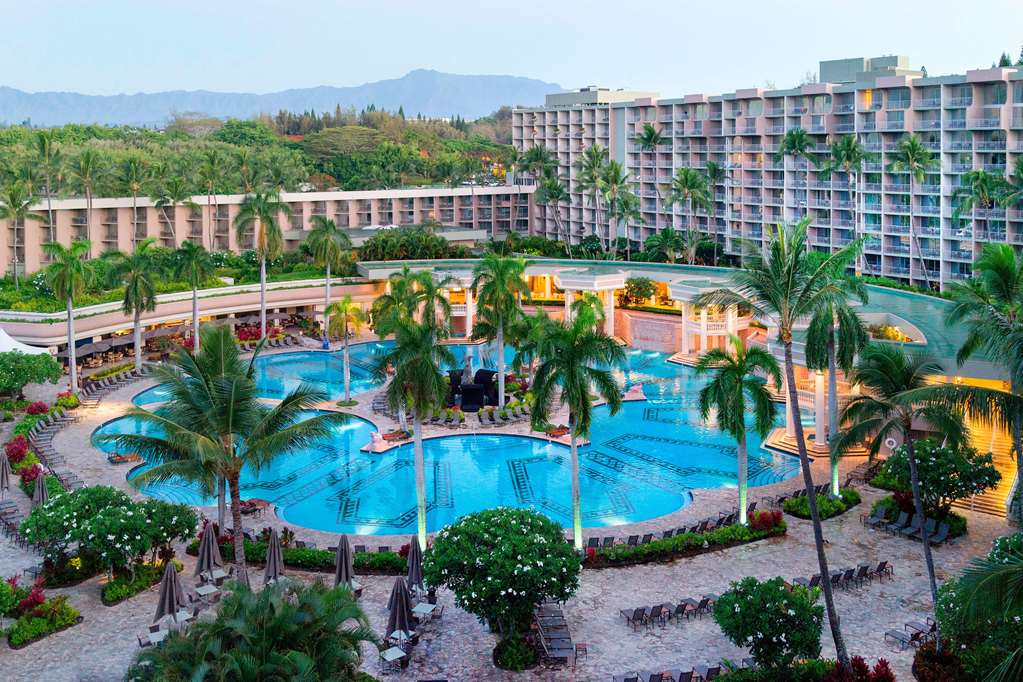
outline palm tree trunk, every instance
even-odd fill
[[[198,290],[197,286],[192,286],[192,311],[193,333],[193,353],[197,354],[200,349],[199,324],[199,308],[197,292]]]
[[[499,318],[498,322],[496,338],[498,363],[498,407],[503,409],[505,405],[505,373],[506,369],[505,364],[504,339],[503,319]]]
[[[18,267],[18,258],[17,254],[18,240],[18,228],[14,221],[12,221],[13,237],[13,281],[17,292],[19,290]],[[27,225],[27,219],[22,219],[23,231]]]
[[[227,511],[226,496],[226,479],[222,476],[217,476],[217,483],[218,515],[218,525],[220,533],[224,533],[225,528]]]
[[[569,417],[570,441],[571,475],[572,512],[573,542],[576,551],[583,551],[583,545],[581,511],[581,502],[579,468],[577,437],[575,426],[576,422],[575,415],[570,412]]]
[[[325,293],[324,316],[322,335],[322,348],[325,350],[329,348],[329,340],[328,336],[329,322],[328,309],[330,304],[331,292],[331,269],[329,259],[326,263],[325,284]]]
[[[51,242],[55,241],[55,235],[54,210],[52,206],[52,197],[50,176],[48,172],[46,175],[45,188],[47,195],[47,209],[49,220],[49,241]]]
[[[72,393],[77,395],[78,391],[78,375],[76,363],[75,333],[74,328],[74,317],[73,300],[69,295],[66,304],[67,324],[67,345],[69,368],[69,389]]]
[[[418,411],[414,409],[412,413],[413,423],[415,476],[417,507],[417,534],[421,548],[427,546],[426,492],[425,483],[425,467],[423,449],[422,429]]]
[[[937,586],[934,566],[924,511],[914,445],[911,435],[911,421],[907,420],[903,427],[907,456],[909,463],[911,484],[914,506],[914,512],[921,521],[921,535],[924,554],[932,600],[932,605],[936,608],[937,600]],[[941,644],[940,633],[936,630],[935,635],[936,648],[940,652]]]
[[[215,220],[212,203],[212,195],[209,190],[207,193],[207,212],[209,219],[209,227],[210,251],[213,251],[214,240]]]
[[[265,338],[267,333],[266,316],[266,261],[265,257],[260,257],[260,321],[261,339]]]
[[[909,206],[909,219],[910,223],[909,227],[911,246],[911,251],[914,245],[917,250],[919,260],[924,278],[925,283],[928,289],[932,287],[926,265],[923,259],[923,255],[919,246],[919,240],[916,235],[914,220],[913,202],[914,198],[914,178],[912,173],[910,173],[909,180],[910,189]],[[910,277],[911,282],[912,284],[912,277]]]
[[[838,431],[838,416],[836,362],[836,346],[834,325],[828,335],[827,348],[828,374],[828,440],[829,444],[836,438]],[[839,497],[839,462],[838,455],[833,449],[829,448],[830,456],[832,497]]]
[[[235,472],[229,475],[228,481],[230,493],[231,507],[233,530],[233,540],[235,556],[234,561],[236,566],[239,571],[245,570],[245,563],[246,561],[244,543],[244,534],[241,510],[241,505],[239,485],[239,473]]]
[[[347,323],[344,328],[343,351],[343,371],[344,393],[344,401],[351,401],[350,390],[350,365],[349,344]]]
[[[95,243],[92,238],[92,223],[93,219],[92,212],[92,193],[90,188],[86,187],[86,198],[87,214],[86,218],[87,224],[87,238],[90,242],[89,256],[90,260],[93,256],[93,250],[95,246]]]
[[[142,367],[142,352],[143,346],[142,342],[141,321],[141,309],[136,307],[133,317],[133,341],[135,348],[135,367],[136,371],[140,371]]]
[[[739,525],[748,525],[747,512],[748,482],[748,458],[746,438],[744,434],[741,438],[737,439],[738,459],[738,503]]]
[[[799,402],[794,371],[791,337],[784,341],[784,353],[785,373],[789,400],[794,426],[795,436],[811,519],[821,581],[821,586],[830,628],[836,651],[836,657],[845,670],[851,670],[847,650],[841,631],[839,617],[835,607],[827,558],[824,548],[822,528],[814,491],[814,484],[806,447],[799,408]]]

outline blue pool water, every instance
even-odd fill
[[[736,486],[736,447],[730,438],[699,419],[696,397],[702,382],[691,369],[668,364],[664,353],[630,350],[624,367],[615,373],[624,387],[642,382],[647,400],[625,403],[618,415],[610,416],[607,407],[596,407],[590,445],[580,449],[583,526],[600,527],[632,523],[668,514],[688,504],[691,489]],[[369,441],[373,425],[355,417],[324,444],[293,453],[258,473],[246,471],[242,479],[242,498],[263,498],[277,505],[279,515],[289,523],[325,531],[364,534],[407,534],[415,531],[414,465],[411,443],[378,456],[358,451]],[[499,505],[533,507],[566,526],[571,524],[569,448],[539,439],[468,430],[424,442],[429,530],[434,531],[467,513]],[[300,352],[267,357],[259,365],[261,394],[276,398],[301,381],[316,383],[335,396],[340,395],[340,354]],[[762,449],[756,436],[750,436],[750,486],[779,482],[799,472],[796,458]],[[387,346],[375,343],[352,346],[354,393],[374,386],[369,370],[373,357]],[[146,486],[143,492],[162,499],[208,505],[212,503],[189,485],[168,483]],[[124,417],[103,425],[97,434],[139,429],[136,421]],[[146,404],[160,400],[158,388],[137,395],[136,402]],[[467,347],[453,346],[459,367]],[[483,351],[483,365],[493,366],[493,354]],[[472,348],[478,359],[481,348]]]

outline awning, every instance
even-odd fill
[[[134,341],[133,335],[126,335],[113,336],[110,340],[113,347],[118,347],[128,345],[133,345]]]
[[[25,344],[14,339],[8,335],[6,331],[0,328],[0,352],[8,352],[15,351],[32,355],[47,354],[50,352],[45,348],[41,348]]]

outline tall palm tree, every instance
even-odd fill
[[[747,347],[739,337],[731,335],[730,340],[733,353],[717,348],[711,349],[699,358],[695,369],[698,375],[711,375],[711,379],[699,392],[699,406],[701,417],[706,421],[715,410],[718,429],[734,438],[737,444],[738,466],[738,498],[739,524],[747,525],[747,478],[748,462],[747,439],[747,414],[752,415],[752,429],[763,439],[773,428],[776,409],[764,375],[778,386],[781,382],[781,375],[777,361],[769,352],[758,347]]]
[[[201,162],[198,168],[198,176],[207,196],[207,212],[209,228],[209,248],[211,252],[215,249],[215,239],[216,217],[218,206],[216,198],[217,190],[226,171],[227,160],[217,148],[211,148],[204,151]]]
[[[46,195],[49,236],[49,241],[53,242],[56,238],[55,214],[52,205],[52,197],[58,187],[63,161],[61,152],[57,147],[56,135],[54,129],[44,129],[36,132],[34,139],[36,163],[43,177],[44,189]]]
[[[808,218],[791,225],[779,225],[771,234],[765,247],[747,240],[742,240],[744,266],[731,274],[730,287],[704,293],[693,302],[695,306],[718,305],[737,305],[750,309],[756,316],[770,321],[778,330],[778,338],[784,348],[784,368],[789,407],[794,424],[797,449],[807,496],[820,574],[830,575],[812,477],[803,431],[793,361],[793,332],[797,325],[807,322],[821,309],[846,296],[846,290],[832,274],[844,270],[855,258],[855,248],[844,247],[820,259],[809,259],[806,233]],[[849,658],[842,633],[830,583],[822,580],[822,590],[837,657],[843,667],[849,670]]]
[[[640,209],[641,202],[639,196],[630,189],[622,189],[614,205],[611,217],[616,226],[624,231],[626,244],[626,259],[631,260],[632,239],[628,232],[628,226],[633,223],[642,223],[642,213]]]
[[[458,285],[458,280],[451,276],[443,276],[439,279],[435,278],[434,273],[429,270],[422,270],[415,273],[413,277],[414,300],[421,323],[429,325],[433,330],[436,342],[449,336],[450,330],[451,307],[450,302],[444,290]]]
[[[255,156],[251,149],[244,147],[240,147],[235,155],[235,165],[245,194],[251,194],[256,193],[256,189],[260,183],[261,176],[261,172]]]
[[[328,330],[329,324],[329,309],[331,305],[331,274],[332,268],[341,269],[345,257],[350,253],[352,244],[347,232],[338,227],[335,221],[323,215],[313,215],[312,220],[313,228],[307,237],[309,247],[317,264],[325,268],[325,284],[324,319],[322,345],[324,349],[329,348]]]
[[[859,239],[863,236],[859,221],[861,213],[859,208],[861,172],[864,162],[869,158],[864,147],[854,135],[845,135],[836,140],[831,144],[830,157],[826,163],[825,170],[833,172],[843,172],[852,182],[852,207],[854,239]]]
[[[916,134],[912,133],[901,138],[895,151],[890,155],[891,161],[888,167],[888,172],[905,173],[909,174],[910,196],[909,208],[910,222],[910,240],[917,249],[925,282],[930,287],[930,279],[920,251],[919,242],[914,221],[914,207],[915,185],[924,181],[928,173],[941,164],[931,153]]]
[[[986,229],[989,219],[984,215],[978,216],[978,212],[987,211],[993,208],[999,200],[1006,192],[1008,186],[1004,176],[994,174],[982,169],[965,172],[961,177],[961,184],[957,187],[952,199],[956,205],[953,211],[952,217],[954,222],[958,223],[964,212],[972,216],[972,229],[974,243],[979,239],[978,224],[982,224]],[[987,230],[983,231],[986,237]]]
[[[395,345],[387,352],[379,357],[374,373],[379,380],[386,380],[390,368],[394,373],[385,391],[389,406],[396,411],[411,410],[413,426],[415,478],[417,507],[417,534],[421,547],[427,546],[427,520],[422,428],[423,418],[434,409],[445,404],[448,387],[441,365],[450,366],[455,361],[447,346],[437,344],[435,340],[436,331],[429,322],[420,323],[406,319],[397,325],[395,337]]]
[[[132,196],[132,247],[137,248],[139,236],[137,231],[138,213],[138,195],[149,180],[149,173],[146,160],[140,156],[132,155],[122,163],[120,178],[126,188]]]
[[[806,192],[808,198],[810,168],[813,164],[812,151],[814,144],[807,132],[803,129],[798,127],[789,130],[785,133],[775,153],[775,158],[782,161],[787,155],[796,160],[802,158],[806,163]],[[807,215],[808,200],[803,211],[803,215]],[[788,174],[783,174],[784,178]]]
[[[1023,581],[1023,557],[1017,552],[1011,552],[1005,558],[976,557],[963,572],[957,591],[963,595],[962,603],[965,607],[959,616],[979,630],[983,630],[991,624],[1004,622],[1010,615],[1023,609],[1023,592],[1019,589]],[[1023,646],[1018,646],[984,678],[984,682],[1013,682],[1023,679]]]
[[[925,518],[912,431],[913,421],[925,420],[950,442],[961,443],[966,439],[966,429],[961,413],[950,409],[934,400],[936,393],[928,388],[928,377],[944,373],[941,364],[925,354],[908,354],[900,347],[887,344],[870,344],[864,349],[852,374],[852,380],[865,388],[866,392],[853,398],[842,412],[844,430],[834,443],[835,450],[841,451],[869,439],[868,450],[873,455],[878,454],[886,439],[895,434],[901,437],[908,458],[915,514],[921,519]],[[921,528],[924,553],[933,605],[937,604],[937,586],[927,529],[923,524]]]
[[[837,436],[839,420],[838,409],[837,370],[841,369],[846,374],[852,371],[857,355],[869,341],[869,337],[861,319],[849,304],[849,299],[854,299],[865,305],[868,300],[867,289],[858,278],[848,276],[843,271],[831,274],[840,285],[846,288],[846,297],[835,300],[820,309],[812,318],[807,331],[806,344],[806,363],[809,370],[827,371],[828,433],[828,442],[830,446]],[[839,496],[839,462],[838,453],[831,449],[831,492],[833,497]],[[824,256],[815,252],[811,256],[818,259]],[[817,425],[817,431],[822,431],[822,425]]]
[[[591,327],[598,328],[604,328],[604,324],[606,320],[606,316],[603,303],[595,293],[587,291],[583,293],[574,300],[571,306],[571,319],[576,320],[580,318],[587,318]]]
[[[478,314],[471,337],[496,342],[498,365],[498,395],[499,407],[503,408],[505,404],[505,330],[510,323],[521,315],[518,299],[529,297],[530,291],[524,279],[525,269],[525,259],[499,256],[488,253],[474,268],[471,289],[477,293]]]
[[[292,213],[290,206],[280,200],[279,194],[272,192],[258,192],[245,195],[234,221],[239,243],[250,228],[254,231],[254,248],[260,260],[260,324],[261,338],[265,338],[267,332],[266,315],[266,263],[279,257],[283,248],[283,235],[280,227],[279,218],[282,213],[289,218]]]
[[[401,271],[391,274],[388,279],[386,292],[375,299],[371,311],[371,316],[375,332],[382,339],[391,334],[396,332],[397,328],[404,322],[414,321],[418,306],[415,274],[407,265],[403,265]]]
[[[666,227],[650,235],[645,241],[644,246],[647,252],[651,254],[663,256],[668,263],[675,263],[677,255],[684,252],[688,241],[686,235],[675,230],[671,227]]]
[[[1000,205],[1004,207],[1015,207],[1023,204],[1023,157],[1017,157],[1012,169],[1006,182],[1003,193],[998,200]]]
[[[680,167],[676,172],[668,189],[668,195],[664,198],[665,208],[669,211],[676,203],[687,207],[686,229],[687,233],[686,240],[694,246],[687,255],[687,263],[691,265],[695,263],[696,251],[695,246],[700,240],[698,231],[695,226],[696,208],[706,208],[711,205],[711,195],[708,189],[706,178],[697,170],[686,167]]]
[[[607,242],[606,246],[612,259],[615,255],[617,248],[617,235],[613,238],[611,234],[611,223],[615,221],[620,212],[619,201],[622,194],[631,193],[632,177],[622,164],[615,160],[611,160],[604,166],[603,171],[598,181],[598,186],[606,208],[607,218]]]
[[[662,134],[655,126],[647,121],[635,139],[636,146],[643,152],[649,153],[654,175],[654,183],[656,183],[657,172],[656,167],[656,152],[658,147],[666,142],[666,138]]]
[[[564,227],[561,211],[561,204],[570,202],[570,196],[561,178],[553,172],[545,172],[540,179],[534,197],[535,204],[543,207],[545,213],[544,218],[546,222],[547,207],[552,207],[557,234],[559,239],[564,238],[565,249],[568,256],[572,258],[571,237],[567,230],[562,234]]]
[[[591,204],[594,209],[594,236],[600,237],[599,225],[601,224],[601,201],[602,197],[601,182],[608,159],[608,151],[600,145],[591,145],[584,150],[574,163],[579,191],[588,196]]]
[[[609,368],[622,363],[625,358],[624,351],[612,338],[593,326],[589,319],[580,316],[570,324],[552,321],[547,328],[548,340],[541,349],[540,364],[536,372],[533,387],[535,400],[531,418],[533,428],[542,431],[547,427],[557,405],[567,407],[569,415],[573,529],[574,546],[579,551],[583,551],[582,518],[577,439],[588,435],[592,419],[592,392],[606,401],[611,415],[616,414],[621,407],[621,391]]]
[[[192,290],[192,318],[193,352],[198,352],[200,341],[198,290],[203,283],[215,274],[216,269],[211,254],[202,245],[186,239],[177,251],[175,267],[177,277],[187,282]]]
[[[154,265],[154,258],[151,250],[156,239],[147,238],[138,244],[134,252],[130,255],[119,254],[109,274],[111,283],[123,281],[124,287],[122,310],[125,315],[131,315],[133,319],[133,338],[135,350],[135,369],[140,370],[142,366],[142,351],[141,314],[156,309],[156,293]]]
[[[349,336],[360,332],[368,320],[360,304],[354,301],[351,296],[346,294],[338,301],[331,303],[326,310],[326,319],[330,320],[328,332],[335,336],[340,336],[343,341],[343,371],[344,401],[351,402],[350,385],[350,369]]]
[[[255,473],[291,452],[323,442],[332,434],[332,427],[349,419],[344,413],[327,412],[306,419],[304,415],[327,396],[305,385],[292,390],[280,403],[271,407],[262,403],[258,396],[253,364],[263,345],[248,362],[242,361],[229,327],[204,327],[200,353],[195,354],[179,348],[171,364],[156,368],[156,377],[170,398],[152,411],[141,408],[131,408],[125,414],[140,423],[147,434],[113,434],[103,438],[121,448],[138,453],[151,467],[132,480],[136,485],[180,479],[198,484],[208,492],[216,477],[223,477],[228,485],[233,526],[235,563],[244,572],[246,559],[243,539],[240,479],[243,468]]]
[[[544,146],[535,144],[523,154],[523,162],[525,166],[529,171],[535,183],[538,183],[545,171],[555,169],[557,165],[556,160],[551,152]]]
[[[8,220],[13,233],[12,266],[13,277],[16,291],[19,287],[18,264],[19,228],[24,231],[29,220],[40,222],[45,220],[44,216],[32,210],[34,198],[21,181],[15,181],[0,189],[0,220]]]
[[[87,237],[84,241],[92,247],[93,199],[97,185],[106,174],[106,166],[105,159],[97,150],[87,146],[71,158],[69,170],[72,179],[77,188],[85,194],[86,202],[86,233]],[[92,257],[90,252],[86,257]]]
[[[188,183],[185,178],[179,175],[174,175],[156,186],[152,199],[154,206],[160,210],[171,234],[171,246],[176,248],[177,244],[176,221],[176,209],[178,205],[194,210],[199,208],[198,204],[193,200]]]
[[[507,333],[510,342],[515,349],[515,354],[512,361],[512,368],[517,373],[525,372],[532,383],[533,372],[535,361],[541,356],[543,347],[548,341],[547,326],[551,321],[543,309],[539,308],[533,315],[523,315],[512,322]]]
[[[711,209],[717,204],[714,200],[715,189],[718,184],[723,184],[724,188],[724,202],[727,212],[727,206],[729,206],[729,192],[730,186],[729,179],[724,168],[719,164],[713,161],[708,161],[706,164],[705,174],[707,179],[709,193],[711,202],[709,208]],[[718,239],[716,211],[710,209],[711,217],[710,221],[712,238],[714,245],[714,260],[713,265],[717,266],[718,260]]]
[[[49,256],[51,261],[46,270],[46,279],[56,298],[66,302],[66,312],[67,348],[69,365],[69,390],[77,395],[78,388],[75,346],[74,315],[74,300],[84,294],[95,278],[92,264],[87,261],[91,246],[87,240],[74,240],[69,248],[57,242],[50,242],[43,245],[44,252]]]

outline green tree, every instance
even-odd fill
[[[367,321],[367,317],[360,304],[354,301],[351,296],[346,294],[341,299],[330,304],[326,309],[325,315],[329,322],[328,333],[342,338],[343,346],[343,371],[344,401],[351,402],[350,385],[350,371],[349,336],[359,333]]]
[[[695,244],[690,248],[688,233],[679,233],[671,227],[664,227],[648,237],[645,242],[644,246],[649,256],[662,257],[669,263],[675,263],[676,257],[680,254],[692,255],[695,260]]]
[[[223,477],[228,485],[233,526],[234,556],[239,569],[245,571],[245,557],[240,490],[241,471],[246,468],[255,472],[295,450],[322,442],[333,434],[333,427],[346,421],[348,415],[332,412],[303,419],[305,414],[327,396],[302,384],[273,407],[263,404],[258,397],[254,367],[260,348],[247,363],[241,360],[230,327],[205,327],[200,351],[196,355],[182,348],[177,351],[171,364],[157,367],[154,375],[167,391],[168,400],[152,411],[133,407],[125,413],[140,424],[142,433],[112,434],[101,438],[101,442],[110,442],[122,449],[138,453],[151,466],[131,481],[136,485],[180,479],[198,484],[204,492],[211,493],[218,477]]]
[[[738,498],[739,524],[747,525],[747,474],[748,462],[747,439],[747,414],[752,415],[752,428],[761,438],[766,437],[773,427],[776,413],[775,404],[764,379],[761,375],[765,375],[777,385],[781,385],[781,374],[776,360],[770,353],[758,347],[748,348],[738,336],[730,336],[731,353],[723,349],[715,348],[702,355],[697,362],[696,371],[698,375],[711,375],[710,381],[699,391],[699,408],[702,419],[707,420],[715,412],[718,429],[735,439],[738,453]]]
[[[606,208],[607,226],[607,237],[606,248],[609,253],[609,257],[614,258],[617,246],[617,239],[611,235],[611,223],[620,224],[620,218],[623,214],[620,204],[621,197],[626,194],[633,194],[631,188],[633,181],[630,174],[620,162],[612,160],[604,165],[598,183],[600,193]]]
[[[864,147],[854,135],[845,135],[832,142],[830,150],[830,156],[823,169],[828,172],[842,172],[851,180],[852,192],[852,209],[854,233],[856,239],[861,239],[862,231],[859,221],[860,213],[859,209],[860,183],[862,176],[862,167],[868,156]]]
[[[873,343],[862,350],[859,361],[850,376],[852,383],[861,385],[866,390],[848,402],[842,414],[843,433],[834,441],[834,449],[841,451],[869,439],[868,450],[873,456],[878,453],[886,439],[894,435],[901,437],[908,459],[915,514],[921,519],[925,518],[923,496],[912,434],[912,422],[923,419],[942,434],[950,444],[962,444],[966,438],[966,428],[960,413],[949,410],[935,401],[936,394],[928,388],[928,377],[943,374],[941,365],[925,354],[908,354],[899,346]],[[937,586],[928,533],[923,527],[922,542],[933,604],[937,604]]]
[[[331,307],[331,269],[340,269],[346,259],[350,254],[352,244],[348,234],[336,225],[334,220],[322,215],[314,215],[312,219],[313,228],[307,238],[307,244],[317,264],[325,268],[325,289],[323,339],[323,349],[329,348],[328,332],[329,324],[329,311]],[[346,400],[350,399],[346,391]],[[347,351],[347,336],[346,341],[346,353]]]
[[[56,383],[62,376],[61,368],[54,358],[48,354],[28,354],[17,351],[0,352],[0,394],[11,396],[16,398],[20,396],[24,387],[30,383]]]
[[[176,253],[175,272],[176,276],[189,284],[192,290],[192,321],[193,351],[198,353],[200,340],[198,290],[203,284],[215,274],[215,266],[211,254],[201,245],[186,239]]]
[[[27,224],[29,220],[40,222],[46,221],[44,216],[32,210],[34,198],[22,182],[16,181],[7,185],[0,190],[0,220],[8,220],[13,236],[12,261],[12,269],[15,289],[19,288],[18,266],[19,230],[23,231],[27,229]]]
[[[1023,157],[1017,157],[1002,193],[998,200],[999,204],[1005,207],[1016,207],[1023,204]]]
[[[786,131],[775,153],[775,160],[783,160],[787,156],[792,157],[795,162],[802,158],[806,164],[806,190],[808,192],[810,168],[814,164],[812,153],[815,144],[804,129],[798,127]],[[804,206],[808,205],[804,201]]]
[[[626,259],[631,260],[632,239],[628,232],[628,225],[635,223],[642,223],[642,213],[640,209],[640,199],[633,191],[625,189],[621,191],[613,207],[611,218],[618,227],[618,232],[625,235]]]
[[[198,177],[207,196],[207,216],[209,235],[209,251],[215,250],[216,216],[218,212],[218,206],[216,198],[218,188],[227,169],[228,161],[217,148],[211,148],[203,151],[202,160],[198,168]]]
[[[905,173],[909,175],[910,197],[915,197],[915,185],[924,181],[928,173],[933,171],[940,166],[940,161],[932,155],[930,151],[915,133],[910,133],[899,140],[895,151],[888,156],[891,160],[888,166],[888,173]],[[913,202],[911,198],[909,204],[910,238],[918,252],[925,281],[930,288],[930,278],[920,250],[914,219]]]
[[[154,194],[151,198],[155,207],[161,211],[171,239],[171,246],[177,248],[177,234],[176,207],[181,206],[194,210],[199,208],[198,204],[193,201],[188,181],[180,175],[174,175],[155,186]]]
[[[714,242],[714,256],[713,265],[718,265],[718,251],[717,220],[715,211],[711,210],[717,203],[713,200],[715,194],[717,185],[721,184],[724,188],[724,203],[725,207],[730,206],[729,189],[729,178],[724,168],[719,164],[709,160],[706,164],[705,173],[708,185],[708,191],[711,197],[710,207],[707,208],[711,216],[709,223],[711,226],[712,241]]]
[[[80,240],[89,244],[90,252],[85,255],[91,258],[93,213],[93,200],[97,186],[105,176],[107,172],[106,159],[94,148],[86,147],[70,159],[69,172],[75,187],[85,194],[86,202],[86,240]]]
[[[604,169],[608,162],[608,150],[599,145],[591,145],[585,149],[575,162],[576,180],[580,191],[587,196],[594,211],[593,236],[600,238],[601,212],[601,201],[602,197],[601,180],[604,174]]]
[[[551,152],[544,146],[534,144],[531,148],[527,150],[523,156],[523,163],[532,176],[534,183],[538,184],[545,171],[555,169],[557,165],[556,160]]]
[[[533,429],[542,431],[546,428],[557,404],[568,409],[568,425],[570,433],[571,474],[574,546],[579,552],[583,549],[578,450],[577,439],[588,435],[592,420],[592,392],[606,401],[611,415],[617,414],[621,405],[621,392],[609,368],[622,363],[625,358],[624,351],[612,338],[594,327],[591,320],[583,315],[569,324],[552,321],[548,328],[548,338],[541,350],[540,361],[533,384],[534,402],[531,418]]]
[[[53,129],[38,130],[34,138],[36,163],[43,177],[44,191],[46,195],[49,236],[49,242],[56,241],[56,232],[55,216],[52,204],[52,197],[59,188],[63,159],[61,152],[57,147],[56,135]]]
[[[148,238],[138,244],[134,252],[129,255],[119,254],[109,274],[111,282],[123,282],[124,288],[122,303],[122,312],[133,317],[133,339],[135,351],[135,369],[140,370],[142,366],[142,354],[143,348],[141,326],[141,316],[143,312],[150,312],[156,309],[156,293],[154,259],[151,250],[156,239]]]
[[[810,259],[805,231],[809,220],[805,219],[793,225],[778,226],[771,234],[765,247],[749,241],[740,241],[744,266],[731,274],[729,287],[705,293],[694,301],[695,306],[718,305],[736,305],[747,308],[760,318],[772,320],[777,327],[778,339],[783,345],[785,379],[789,405],[794,423],[795,435],[808,502],[820,575],[830,575],[812,477],[802,426],[793,360],[793,332],[796,326],[807,322],[818,312],[837,300],[843,300],[848,291],[834,278],[833,273],[843,271],[855,258],[855,250],[845,246],[823,259]],[[837,657],[843,668],[849,669],[849,659],[834,602],[830,582],[822,581],[822,590]]]
[[[562,203],[570,203],[570,196],[561,178],[552,172],[547,172],[540,179],[534,197],[535,204],[543,207],[546,215],[547,207],[552,207],[557,233],[559,239],[563,238],[565,250],[570,259],[572,257],[571,236],[566,229],[562,238],[564,228],[561,210]]]
[[[570,309],[572,320],[583,318],[587,319],[590,326],[596,328],[603,328],[606,320],[606,316],[603,303],[595,293],[586,291],[581,293],[572,303]]]
[[[56,298],[66,302],[67,347],[69,367],[69,390],[76,395],[78,391],[78,378],[76,362],[74,320],[75,320],[74,301],[84,293],[94,280],[94,270],[91,263],[86,262],[90,252],[90,243],[86,240],[74,240],[69,248],[57,242],[50,242],[43,245],[43,252],[49,256],[51,262],[46,269],[46,279]]]
[[[625,281],[624,296],[629,303],[638,304],[647,301],[655,295],[657,290],[657,285],[652,279],[644,277],[630,277]]]
[[[521,314],[519,299],[528,297],[530,292],[525,280],[525,260],[520,258],[502,257],[489,253],[474,268],[473,279],[470,289],[476,292],[478,313],[472,332],[472,338],[496,342],[498,365],[498,399],[500,409],[505,406],[505,357],[504,348],[506,327]]]
[[[273,260],[280,256],[283,248],[283,236],[279,221],[282,214],[290,218],[292,212],[290,206],[280,200],[279,194],[272,192],[257,192],[245,196],[234,220],[238,241],[241,242],[251,228],[253,232],[253,244],[260,261],[260,327],[261,337],[265,338],[267,332],[266,315],[266,269],[267,261]]]
[[[138,196],[150,178],[147,164],[143,156],[133,155],[124,160],[121,167],[120,179],[132,196],[132,241],[133,247],[137,247],[139,239],[138,228],[139,219],[137,202]]]
[[[373,374],[380,380],[387,380],[389,367],[394,372],[384,392],[391,409],[397,411],[411,410],[413,427],[415,478],[417,507],[417,533],[421,547],[427,547],[427,530],[425,476],[422,425],[424,417],[435,409],[445,404],[448,388],[446,378],[439,365],[453,365],[454,359],[447,346],[436,344],[436,329],[427,321],[420,323],[406,318],[397,323],[394,346],[379,358]]]
[[[965,172],[961,177],[959,185],[954,192],[952,199],[955,207],[952,216],[954,223],[958,223],[964,213],[971,216],[974,239],[987,238],[988,212],[993,209],[1000,198],[1006,193],[1007,185],[1005,178],[982,169]],[[977,229],[982,225],[984,230]]]
[[[687,208],[685,243],[686,247],[682,250],[689,265],[695,264],[697,246],[702,240],[695,223],[696,209],[711,207],[711,195],[708,189],[706,178],[697,170],[687,167],[683,167],[678,169],[672,179],[667,195],[664,199],[666,209],[670,210],[674,205],[679,204]]]
[[[358,679],[362,658],[361,647],[365,644],[377,644],[378,640],[351,590],[344,586],[331,589],[319,581],[311,584],[299,582],[279,582],[256,592],[237,584],[226,595],[212,620],[200,620],[183,632],[174,632],[159,646],[141,650],[126,679],[136,682],[189,682],[212,679],[235,680],[308,680],[337,681]]]

